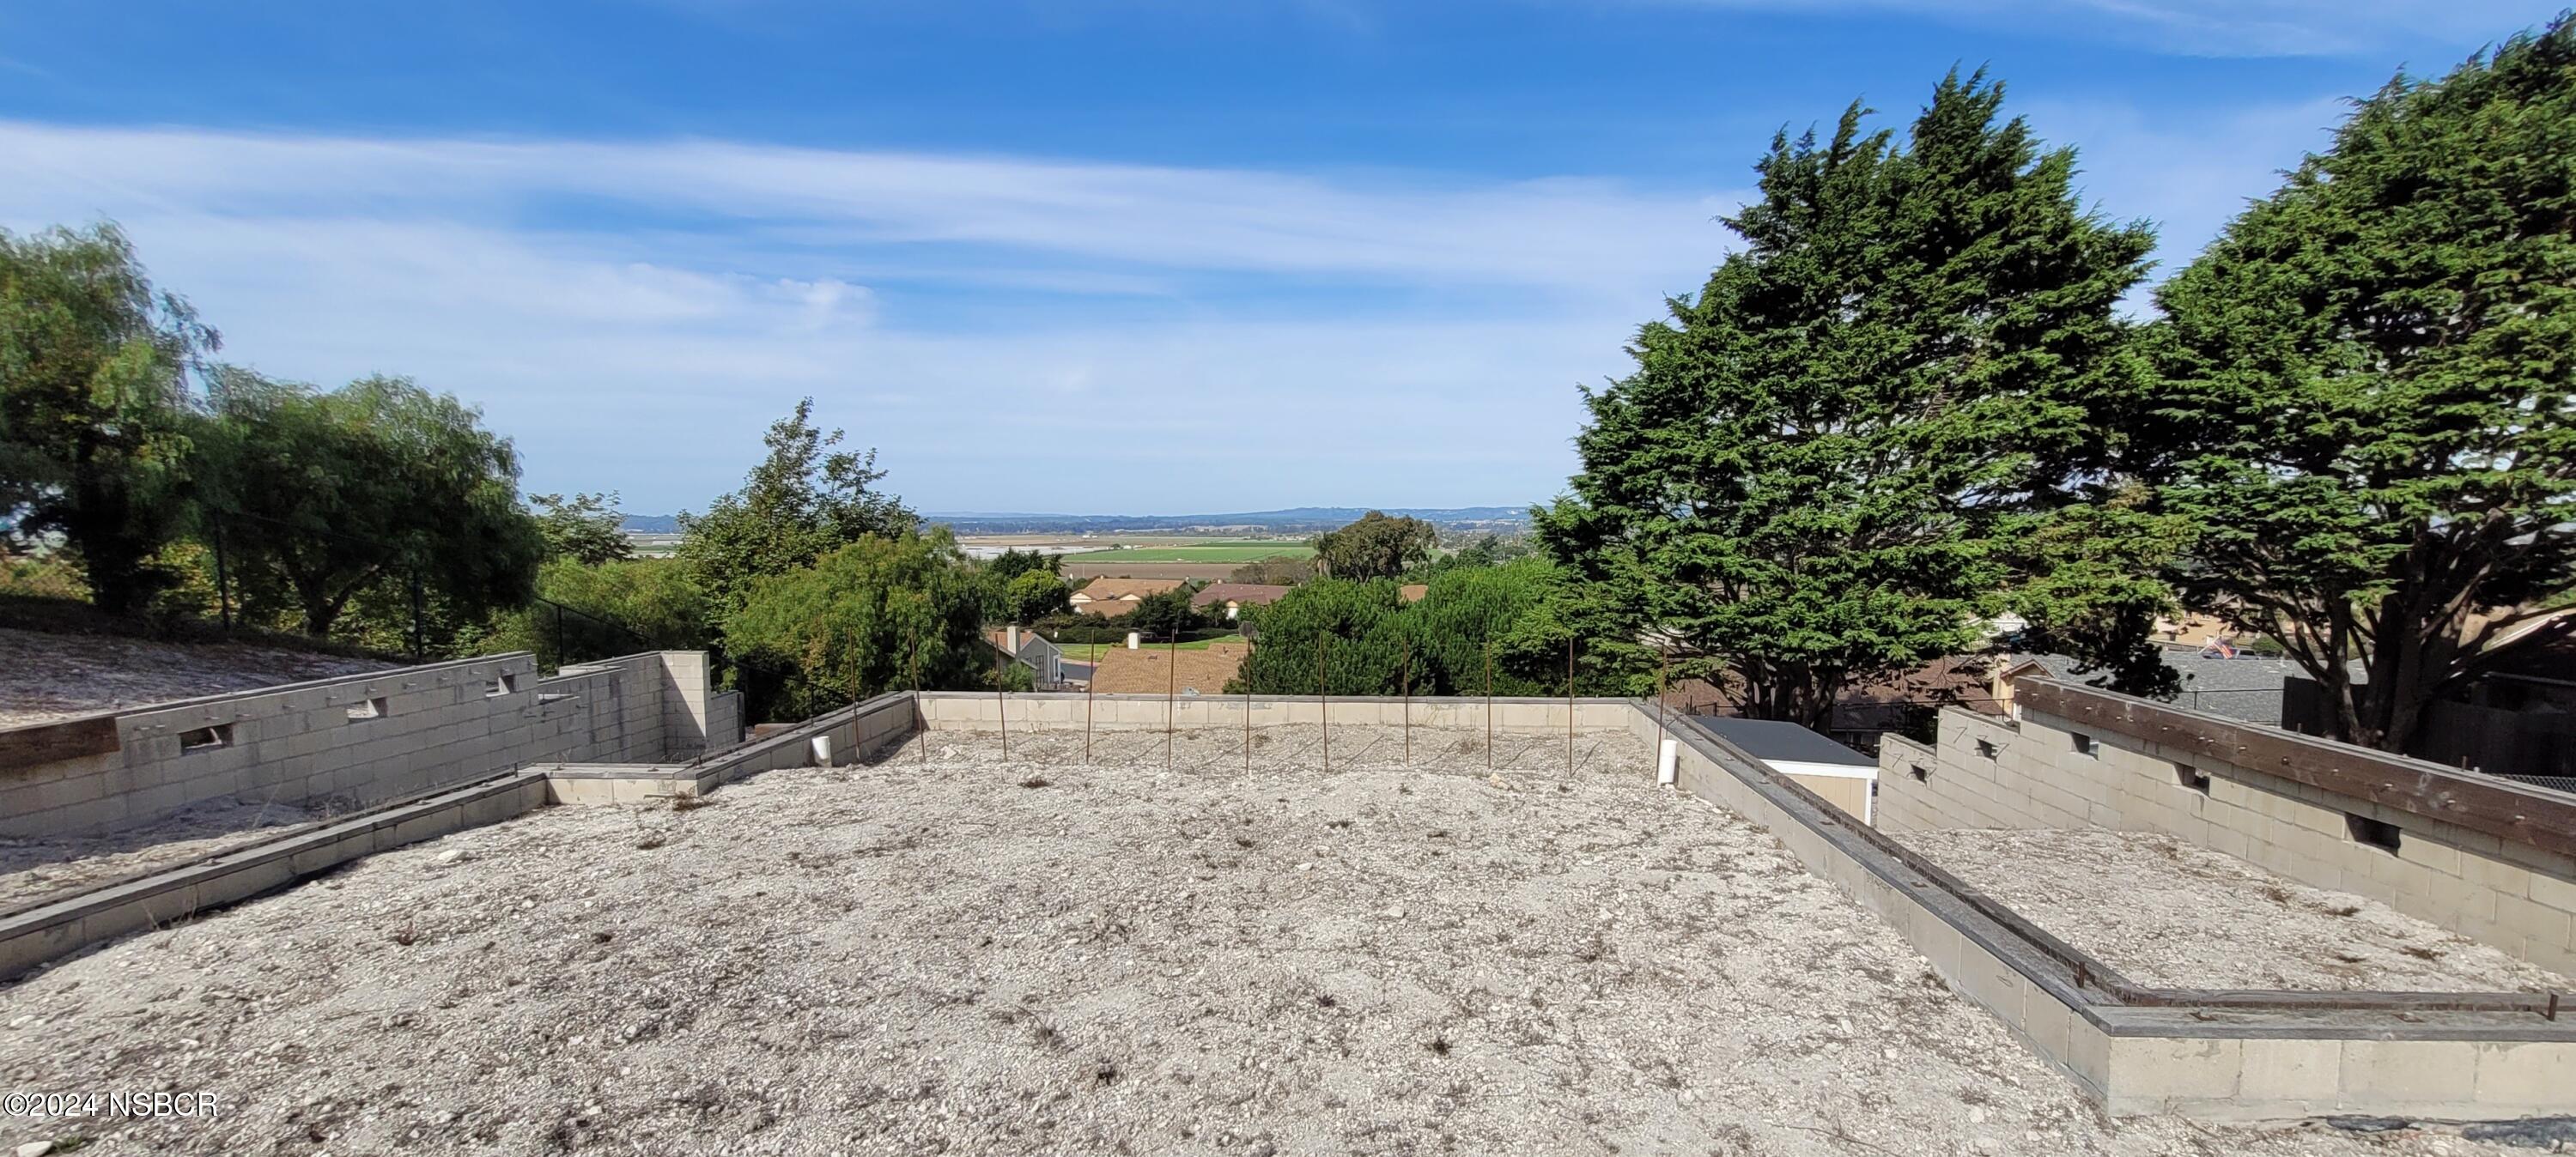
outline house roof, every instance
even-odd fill
[[[1399,593],[1403,601],[1407,603],[1418,602],[1427,597],[1428,589],[1427,584],[1405,584],[1399,587]]]
[[[1238,671],[1248,653],[1248,646],[1238,643],[1213,643],[1204,648],[1182,649],[1145,647],[1137,649],[1111,648],[1099,653],[1090,688],[1096,693],[1218,695]]]
[[[1138,599],[1176,589],[1182,585],[1182,580],[1176,579],[1103,577],[1095,579],[1072,595],[1075,599],[1095,602],[1112,599]]]
[[[1221,602],[1258,605],[1273,602],[1294,588],[1282,585],[1228,582],[1218,582],[1201,589],[1190,599],[1193,607],[1202,607]]]
[[[1877,761],[1794,722],[1705,716],[1696,718],[1702,726],[1764,762],[1874,767]]]

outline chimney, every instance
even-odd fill
[[[1140,633],[1131,631],[1126,635],[1126,649],[1133,650],[1139,649],[1140,637]]]
[[[1006,628],[1007,652],[1015,657],[1021,649],[1020,627],[1016,624],[1011,624]]]

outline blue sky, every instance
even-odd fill
[[[1625,372],[1624,337],[1706,276],[1729,242],[1713,218],[1738,204],[1771,132],[1830,120],[1855,97],[1900,120],[1953,64],[1988,65],[2043,136],[2081,148],[2088,196],[2112,217],[2155,219],[2178,266],[2395,68],[2435,71],[2556,11],[2556,3],[2252,0],[1495,0],[1478,4],[1136,0],[843,4],[718,0],[648,3],[232,4],[131,2],[0,6],[0,228],[113,218],[127,226],[159,281],[191,298],[224,335],[228,359],[325,385],[370,372],[404,373],[473,402],[522,449],[530,491],[615,489],[639,513],[696,508],[740,480],[766,423],[805,395],[893,472],[889,484],[920,509],[1176,513],[1318,505],[1455,506],[1541,501],[1562,487],[1581,413],[1575,386]]]

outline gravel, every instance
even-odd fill
[[[1528,742],[1526,771],[1485,772],[1480,734],[1415,732],[1422,767],[1400,768],[1394,731],[1335,727],[1333,772],[1322,772],[1313,729],[1266,730],[1243,773],[1240,733],[1185,732],[1165,773],[1160,734],[1110,735],[1082,765],[1077,735],[1013,736],[939,734],[865,767],[779,771],[719,790],[702,807],[559,808],[368,859],[284,893],[111,945],[0,991],[0,1086],[40,1092],[143,1088],[215,1094],[217,1120],[0,1122],[5,1144],[82,1136],[100,1153],[535,1152],[846,1154],[1668,1153],[1745,1155],[2506,1153],[2453,1136],[2217,1127],[2159,1118],[2112,1122],[1934,976],[1903,940],[1740,818],[1652,785],[1647,749],[1625,735],[1585,738],[1573,776]]]
[[[244,803],[225,799],[196,807],[158,823],[102,837],[0,838],[0,914],[19,910],[67,895],[162,870],[246,844],[277,837],[285,830],[323,818],[324,813],[282,804]]]
[[[2135,982],[2156,987],[2408,991],[2569,991],[2567,978],[2359,895],[2301,886],[2239,859],[2164,835],[2142,832],[2053,830],[1942,830],[1903,835],[1905,844],[2075,946],[2102,959]]]
[[[15,727],[109,710],[384,669],[393,665],[372,660],[237,644],[183,644],[111,636],[0,629],[0,727]]]

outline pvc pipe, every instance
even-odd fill
[[[1659,744],[1658,766],[1659,784],[1667,786],[1674,785],[1677,781],[1678,755],[1678,740],[1671,738],[1663,738]]]

